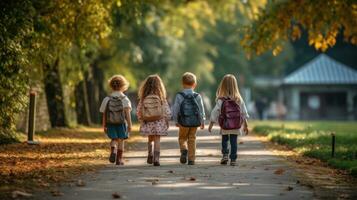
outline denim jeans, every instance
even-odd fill
[[[228,134],[230,135],[222,135],[222,154],[227,155],[228,155],[230,151],[230,153],[229,158],[233,160],[237,159],[237,135],[233,134]],[[229,152],[228,145],[228,140],[230,143],[230,150]]]

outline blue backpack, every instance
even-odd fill
[[[198,96],[198,93],[188,94],[186,94],[182,92],[179,93],[184,99],[180,106],[180,111],[178,115],[178,122],[181,126],[186,127],[199,127],[201,124],[201,119],[199,107],[196,97]]]

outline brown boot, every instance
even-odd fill
[[[116,156],[115,147],[111,147],[111,152],[109,158],[110,163],[115,163],[116,159]]]
[[[159,157],[160,159],[160,152],[158,151],[154,151],[154,166],[160,166]]]
[[[124,165],[123,158],[123,150],[119,150],[118,148],[117,154],[116,165]]]

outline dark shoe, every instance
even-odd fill
[[[153,164],[153,155],[151,154],[149,154],[147,158],[147,163],[149,164]]]
[[[235,166],[236,164],[236,160],[234,159],[232,159],[230,163],[231,166]]]
[[[160,166],[160,162],[154,162],[153,165],[156,166]]]
[[[225,165],[227,165],[228,161],[228,155],[223,155],[223,159],[222,157],[220,164]]]
[[[118,150],[117,153],[116,165],[124,165],[124,162],[122,161],[123,159],[123,151],[122,150]]]
[[[188,161],[188,165],[195,165],[195,161]]]
[[[188,152],[187,150],[181,150],[180,163],[185,164],[186,164],[187,160],[187,156]]]
[[[109,161],[110,163],[114,163],[116,161],[116,157],[115,148],[113,147],[111,147],[111,152],[109,157]]]

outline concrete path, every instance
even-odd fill
[[[206,131],[199,131],[197,135],[197,160],[194,166],[183,165],[179,163],[179,153],[176,128],[171,128],[170,134],[162,139],[161,148],[161,167],[155,167],[146,164],[146,139],[137,143],[131,151],[125,153],[127,165],[119,167],[109,164],[94,177],[82,178],[86,184],[84,187],[63,187],[59,190],[64,194],[59,197],[43,195],[41,199],[55,199],[68,200],[73,199],[84,200],[113,199],[112,194],[116,193],[123,199],[168,199],[172,200],[177,199],[194,200],[201,199],[205,200],[214,199],[284,199],[313,199],[313,191],[296,183],[297,179],[292,168],[286,162],[283,158],[275,156],[271,151],[265,149],[263,144],[253,136],[244,136],[239,138],[240,143],[238,149],[238,165],[234,167],[230,166],[221,166],[219,162],[221,157],[220,150],[220,137],[217,128],[214,134],[210,134]]]

